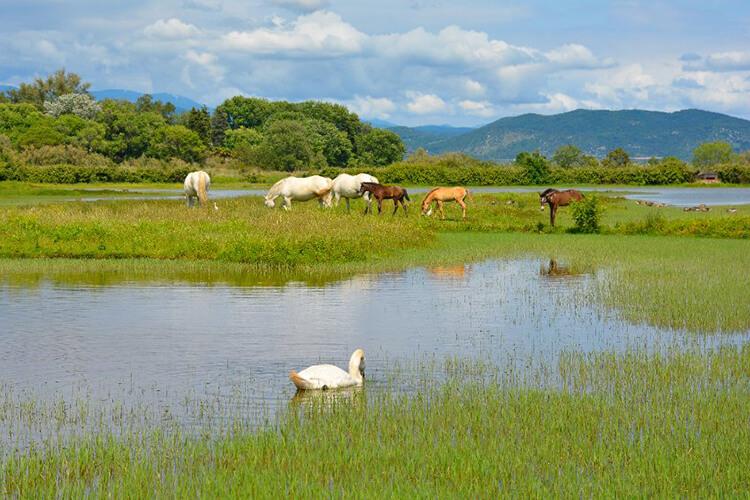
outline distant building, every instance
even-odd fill
[[[701,172],[696,175],[696,181],[704,183],[719,183],[720,181],[718,174],[714,172]]]

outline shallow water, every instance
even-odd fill
[[[264,411],[270,413],[287,404],[296,391],[286,377],[289,371],[323,361],[345,366],[351,351],[361,346],[367,353],[368,387],[384,386],[394,363],[454,356],[485,360],[502,366],[509,358],[523,363],[554,362],[561,351],[648,349],[684,341],[686,334],[627,322],[594,302],[594,289],[607,279],[605,274],[575,274],[559,263],[529,259],[492,261],[448,267],[411,269],[405,272],[358,276],[331,284],[311,286],[293,282],[284,286],[248,286],[179,282],[149,284],[130,282],[111,285],[67,285],[48,281],[0,283],[0,344],[0,379],[7,390],[42,400],[85,398],[105,404],[143,405],[168,413],[189,426],[197,413],[184,405],[184,400],[241,403],[244,417]],[[748,336],[725,336],[701,342],[744,342]],[[37,430],[33,438],[44,439],[46,430]]]
[[[635,187],[631,188],[611,187],[585,187],[581,191],[622,193],[625,198],[636,200],[642,200],[682,207],[703,204],[710,206],[729,206],[750,204],[750,188],[730,187],[692,188]],[[261,196],[266,194],[267,190],[259,189],[214,189],[210,194],[213,199],[222,199],[246,196]],[[144,191],[140,193],[152,193],[147,196],[142,194],[128,195],[120,195],[116,199],[183,199],[181,190],[173,190]],[[477,193],[515,193],[538,192],[540,188],[500,186],[488,186],[484,187],[472,187],[471,191]],[[71,198],[71,201],[98,201],[112,198],[113,197],[92,196]],[[419,194],[427,192],[430,188],[414,187],[409,188],[409,192]]]

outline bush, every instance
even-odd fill
[[[0,164],[0,181],[10,180],[43,183],[57,183],[61,184],[119,182],[124,183],[150,182],[159,183],[169,183],[182,182],[187,174],[196,168],[190,166],[176,166],[158,169],[146,168],[134,168],[111,166],[87,166],[65,165],[31,166],[26,165],[20,166],[8,164],[4,165]]]
[[[580,201],[576,202],[571,205],[573,219],[575,223],[574,232],[583,233],[598,233],[600,228],[600,219],[603,211],[600,205],[596,195],[591,195]]]
[[[19,161],[24,164],[31,165],[54,165],[63,164],[81,166],[113,166],[113,162],[104,156],[94,153],[90,153],[83,149],[75,146],[65,145],[56,145],[54,146],[48,146],[30,147],[23,150],[18,156]]]

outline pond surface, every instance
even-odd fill
[[[509,359],[554,362],[561,351],[619,350],[667,345],[685,338],[685,334],[627,322],[593,302],[595,287],[607,278],[602,274],[574,274],[556,262],[529,260],[496,260],[452,267],[418,268],[398,273],[358,276],[333,284],[314,286],[292,283],[282,286],[235,286],[194,283],[126,283],[104,286],[68,285],[44,281],[31,285],[0,283],[0,344],[0,380],[5,389],[39,399],[72,398],[81,394],[94,401],[122,402],[126,405],[145,403],[177,415],[177,419],[190,420],[192,413],[178,409],[187,393],[195,400],[230,400],[240,387],[247,413],[285,406],[296,392],[287,377],[290,369],[299,369],[323,361],[345,367],[352,350],[361,347],[367,352],[368,388],[384,384],[393,363],[451,356],[488,360],[501,365]],[[721,336],[721,342],[744,342],[746,336]]]
[[[722,205],[726,206],[750,204],[750,188],[728,187],[695,188],[634,187],[630,188],[616,187],[586,187],[579,190],[586,191],[622,193],[625,198],[636,200],[642,200],[682,207],[703,204],[710,206]],[[166,190],[133,191],[133,195],[124,194],[118,195],[117,199],[183,199],[182,190]],[[209,192],[211,197],[217,199],[245,196],[264,196],[268,190],[262,189],[213,189]],[[471,187],[471,192],[480,193],[515,193],[538,192],[541,188],[502,186]],[[113,198],[102,196],[70,198],[75,200],[88,201],[97,201]],[[411,187],[408,192],[418,194],[426,193],[430,188],[418,187]],[[560,185],[559,189],[567,189]]]

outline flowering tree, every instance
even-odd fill
[[[44,102],[44,109],[46,114],[56,117],[66,114],[73,114],[85,119],[93,119],[101,111],[101,107],[90,95],[81,93],[69,93],[61,96],[53,100]]]

